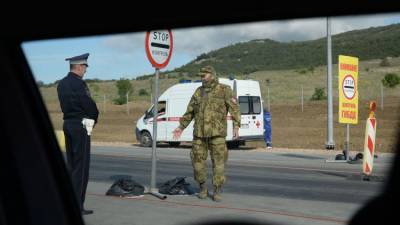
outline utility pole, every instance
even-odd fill
[[[327,136],[326,149],[331,150],[335,148],[335,144],[333,138],[333,111],[332,90],[332,56],[331,35],[331,22],[329,17],[327,17],[327,92],[328,90],[327,97],[327,113],[328,111],[327,118]]]

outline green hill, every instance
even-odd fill
[[[311,68],[322,65],[326,65],[326,38],[320,38],[320,39],[308,41],[284,43],[268,39],[253,40],[248,42],[234,44],[226,47],[202,54],[189,63],[175,70],[178,74],[190,76],[196,74],[199,68],[205,65],[211,65],[215,67],[219,73],[223,75],[236,74],[245,74],[252,73],[257,71]],[[373,59],[381,59],[387,57],[400,57],[400,24],[350,31],[332,36],[332,45],[333,63],[336,64],[339,54],[348,55],[358,57],[361,61]]]

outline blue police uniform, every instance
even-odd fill
[[[83,205],[85,199],[85,195],[88,182],[90,157],[90,137],[87,132],[82,123],[83,118],[94,119],[96,124],[97,122],[99,112],[95,102],[92,99],[88,88],[81,76],[70,71],[59,83],[57,87],[58,96],[63,115],[64,122],[63,127],[65,137],[66,147],[67,163],[73,185],[77,196],[78,202],[82,211],[84,210]],[[87,66],[88,53],[82,55],[65,59],[72,65],[75,64],[84,64]]]
[[[264,109],[264,139],[267,147],[272,147],[271,136],[271,118],[270,113],[269,111]]]

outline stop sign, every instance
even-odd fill
[[[170,60],[172,54],[173,46],[173,38],[172,34],[170,30],[164,31],[150,31],[146,33],[145,44],[146,54],[150,62],[154,67],[159,69],[163,68],[167,66]]]

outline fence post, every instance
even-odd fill
[[[106,96],[104,93],[103,98],[103,113],[107,112],[106,111]]]
[[[301,85],[301,99],[302,113],[304,110],[304,96],[303,89],[303,85]]]
[[[126,101],[127,109],[127,115],[129,115],[129,92],[126,93],[126,97],[127,103]]]
[[[384,84],[380,83],[381,91],[381,109],[383,112],[384,108],[384,98],[383,85]]]

